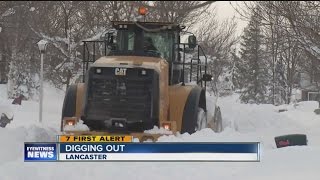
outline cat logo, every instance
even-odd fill
[[[125,76],[126,74],[126,70],[128,69],[124,68],[115,68],[115,75],[120,76]]]

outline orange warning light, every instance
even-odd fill
[[[142,15],[146,15],[147,11],[147,10],[144,6],[140,6],[139,9],[139,14]]]

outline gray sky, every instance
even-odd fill
[[[243,31],[243,30],[246,26],[248,22],[241,19],[240,20],[240,15],[234,10],[233,6],[236,7],[240,5],[242,1],[217,1],[213,3],[212,3],[209,9],[209,10],[215,8],[216,10],[217,19],[221,22],[222,21],[229,18],[235,17],[237,22],[237,27],[236,36],[238,36],[242,35]],[[201,28],[201,24],[203,22],[200,22],[200,23],[195,25],[194,27],[190,29],[191,32],[195,32],[198,28]],[[186,42],[187,40],[188,35],[186,35],[181,37],[182,42]],[[229,4],[232,3],[232,5]]]
[[[237,29],[237,33],[239,36],[242,32],[244,28],[247,24],[247,22],[243,20],[240,19],[240,16],[234,9],[230,4],[230,2],[231,2],[233,6],[237,6],[237,5],[241,4],[241,1],[216,1],[218,2],[214,2],[211,6],[216,8],[218,19],[222,21],[223,19],[230,18],[234,16],[237,20],[238,24]]]

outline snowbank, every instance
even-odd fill
[[[0,102],[6,100],[7,100],[8,96],[7,98],[7,85],[5,84],[0,84]]]
[[[4,114],[8,117],[6,118],[12,119],[14,116],[13,111],[10,106],[6,105],[4,105],[0,104],[0,117],[3,113]]]
[[[154,126],[153,129],[143,131],[145,132],[143,133],[156,134],[164,134],[168,135],[173,134],[173,132],[168,130],[161,127],[160,128],[156,126]]]
[[[0,141],[1,145],[0,152],[0,179],[5,180],[66,179],[72,180],[99,179],[151,179],[155,180],[172,179],[182,179],[186,180],[197,179],[205,180],[217,179],[232,180],[236,179],[257,180],[281,180],[285,179],[296,180],[306,179],[311,180],[318,180],[320,175],[318,167],[320,147],[320,116],[315,115],[311,110],[314,106],[313,102],[302,103],[300,107],[294,108],[282,113],[275,111],[276,106],[266,105],[243,104],[239,103],[237,95],[220,98],[218,102],[222,112],[224,131],[220,133],[215,133],[210,129],[204,129],[191,135],[189,134],[166,135],[159,138],[158,142],[231,142],[256,141],[261,142],[261,162],[253,163],[246,162],[240,163],[206,163],[158,162],[150,163],[142,162],[120,163],[87,162],[79,163],[45,162],[39,163],[23,162],[23,143],[33,141],[39,142],[44,141],[55,141],[56,136],[59,132],[63,97],[63,93],[47,88],[45,92],[44,123],[38,123],[38,102],[22,102],[22,106],[14,106],[15,120],[5,128],[0,128]],[[306,133],[309,141],[309,146],[300,146],[277,149],[274,142],[274,137],[289,133]],[[164,130],[154,129],[149,132],[158,132]],[[211,99],[211,104],[217,100]],[[9,100],[6,105],[10,106]]]
[[[302,101],[298,103],[295,103],[287,105],[288,104],[277,106],[276,105],[275,110],[278,111],[282,109],[294,111],[295,110],[306,112],[312,112],[316,109],[319,108],[319,102],[317,101]]]
[[[7,128],[0,128],[0,140],[1,144],[0,153],[0,170],[1,168],[1,164],[5,164],[11,161],[23,161],[23,150],[24,142],[55,142],[56,140],[56,135],[59,133],[54,129],[49,127],[38,125],[30,125],[29,127]]]
[[[89,127],[87,125],[83,124],[83,121],[82,120],[78,120],[80,121],[74,126],[72,126],[68,125],[64,126],[64,130],[67,131],[89,131]]]

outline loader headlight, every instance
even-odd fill
[[[71,120],[72,121],[68,121],[67,123],[70,127],[71,126],[75,125],[75,122]]]
[[[64,119],[64,125],[74,126],[76,123],[76,119],[75,118],[71,118],[69,119]]]
[[[128,25],[126,24],[121,24],[117,27],[119,27],[119,29],[127,29],[128,27]]]
[[[145,69],[140,69],[139,71],[139,75],[142,76],[146,76],[147,74],[147,70]]]
[[[101,74],[102,73],[102,69],[100,68],[96,68],[96,74]]]
[[[171,129],[171,124],[169,123],[163,123],[162,125],[164,129],[169,130]]]

